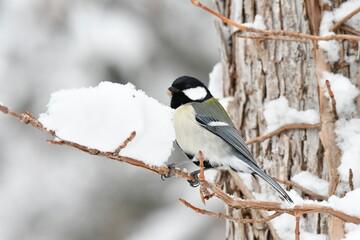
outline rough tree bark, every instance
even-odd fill
[[[286,131],[259,144],[252,144],[250,147],[258,163],[271,176],[281,179],[288,179],[300,171],[305,170],[330,181],[329,195],[336,193],[336,187],[339,182],[336,168],[339,164],[340,151],[335,143],[334,126],[335,120],[328,101],[319,85],[323,70],[341,74],[359,83],[359,61],[349,64],[344,61],[345,55],[354,55],[358,50],[357,42],[341,41],[340,61],[330,65],[327,61],[323,51],[317,47],[317,42],[304,42],[254,39],[245,38],[248,34],[226,24],[217,22],[216,26],[219,38],[219,45],[224,72],[224,90],[226,96],[234,96],[234,100],[230,102],[228,110],[236,125],[241,131],[245,139],[252,139],[265,133],[266,125],[263,114],[265,102],[284,96],[288,99],[290,107],[300,110],[315,109],[321,113],[321,129],[296,130]],[[241,23],[253,22],[256,15],[263,15],[267,29],[282,30],[290,30],[303,33],[319,35],[319,27],[324,9],[331,10],[329,6],[323,6],[322,0],[256,0],[217,0],[216,4],[220,13],[234,21]],[[238,224],[231,222],[227,222],[227,239],[279,239],[270,224]],[[332,218],[317,214],[310,214],[305,216],[308,220],[307,229],[310,232],[329,235],[329,239],[340,239],[344,236],[343,224]],[[246,194],[239,189],[227,173],[223,173],[217,180],[228,192],[246,198]],[[258,212],[246,210],[241,211],[228,209],[228,214],[242,218],[257,218]],[[336,8],[342,1],[338,0],[334,4]],[[260,190],[254,181],[255,189]]]

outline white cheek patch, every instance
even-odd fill
[[[189,98],[194,101],[200,100],[204,99],[207,95],[207,92],[205,88],[200,86],[199,87],[187,89],[182,92]]]
[[[206,125],[213,126],[228,126],[230,125],[224,122],[220,122],[214,121],[212,122],[210,122]]]

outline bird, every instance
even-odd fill
[[[293,201],[283,188],[272,178],[259,167],[245,142],[236,128],[226,111],[205,85],[199,80],[193,77],[187,76],[181,76],[176,79],[168,89],[171,100],[170,107],[174,109],[173,118],[173,122],[176,138],[176,142],[180,148],[193,163],[199,166],[199,161],[196,157],[199,151],[203,152],[204,160],[204,168],[208,169],[212,168],[231,169],[236,172],[246,172],[263,179],[285,199],[291,204]],[[197,174],[199,170],[193,172],[198,182]],[[192,186],[197,186],[197,182],[193,182]]]

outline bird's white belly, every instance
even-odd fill
[[[231,147],[226,144],[225,141],[218,137],[199,125],[195,118],[195,112],[193,108],[190,104],[186,104],[177,108],[174,114],[174,125],[176,136],[177,142],[184,152],[197,156],[198,152],[202,151],[205,159],[209,161],[211,165],[215,166],[214,165],[226,167],[229,166],[229,156],[231,156]]]

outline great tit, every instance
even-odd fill
[[[173,120],[176,136],[176,141],[178,145],[186,155],[190,159],[197,165],[199,165],[199,161],[197,157],[198,152],[202,151],[204,158],[204,169],[215,168],[231,169],[237,172],[246,172],[260,177],[273,187],[277,192],[289,202],[293,204],[293,201],[280,185],[273,179],[259,168],[254,159],[246,144],[242,138],[225,110],[222,106],[212,95],[208,89],[202,82],[195,78],[187,76],[183,76],[176,79],[169,88],[169,94],[171,97],[171,108],[175,109],[173,116]]]

